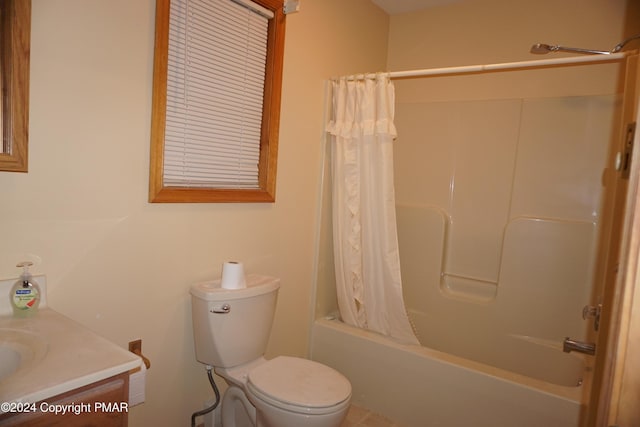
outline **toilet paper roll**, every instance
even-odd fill
[[[231,261],[223,263],[221,283],[221,287],[225,289],[239,289],[246,288],[246,284],[243,266],[241,262]]]
[[[144,362],[141,359],[140,369],[135,371],[134,373],[130,375],[129,384],[129,400],[128,398],[129,407],[137,405],[143,403],[145,400],[146,378],[146,374],[147,370]]]

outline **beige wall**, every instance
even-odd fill
[[[272,204],[147,204],[150,113],[155,1],[149,0],[33,0],[29,174],[0,172],[0,278],[18,277],[17,262],[26,258],[37,262],[33,272],[48,276],[50,306],[125,348],[128,341],[142,337],[143,350],[152,362],[147,385],[147,403],[131,410],[131,426],[167,426],[188,425],[190,415],[212,394],[203,368],[194,359],[188,287],[195,282],[218,277],[224,260],[243,260],[247,271],[282,277],[278,308],[268,354],[306,355],[314,260],[314,244],[323,119],[324,81],[333,75],[385,68],[388,16],[366,0],[302,1],[302,12],[288,17],[276,203]]]
[[[561,1],[545,0],[532,2],[505,0],[469,0],[446,6],[435,7],[418,13],[393,16],[391,20],[388,65],[393,70],[439,67],[524,60],[540,58],[529,54],[529,47],[536,42],[606,50],[613,48],[623,37],[627,0],[565,0]]]
[[[409,15],[392,16],[390,31],[388,65],[389,70],[400,70],[523,61],[575,55],[563,53],[536,55],[528,51],[535,42],[607,50],[613,48],[623,37],[625,25],[626,0],[569,0],[560,2],[549,0],[530,2],[503,0],[474,0],[435,8]],[[437,101],[484,99],[508,99],[521,96],[530,97],[568,95],[605,94],[619,90],[620,83],[616,77],[617,65],[596,67],[566,67],[562,70],[550,70],[530,72],[502,72],[479,76],[459,76],[403,81],[397,84],[398,98],[405,102],[428,100]]]

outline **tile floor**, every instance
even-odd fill
[[[402,427],[402,426],[388,419],[381,415],[375,413],[363,408],[353,405],[352,404],[346,418],[340,427]]]

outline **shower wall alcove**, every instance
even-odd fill
[[[394,144],[396,208],[404,302],[420,342],[425,347],[563,386],[575,386],[584,369],[584,358],[561,353],[564,336],[586,341],[593,339],[593,322],[582,320],[583,306],[597,303],[602,271],[597,254],[607,177],[620,133],[622,84],[619,63],[604,63],[449,76],[395,79],[397,139]],[[327,182],[323,183],[316,304],[316,318],[337,316],[331,235],[331,196]],[[325,145],[324,180],[330,179],[329,146]]]
[[[440,102],[398,103],[396,112],[399,137],[395,144],[397,221],[405,302],[421,343],[425,346],[493,365],[527,372],[527,367],[508,365],[523,362],[523,358],[514,356],[527,341],[534,340],[558,348],[566,335],[587,341],[589,324],[581,318],[582,307],[591,303],[595,270],[595,260],[602,195],[602,180],[619,105],[618,95],[597,95]],[[495,347],[512,350],[495,354]]]

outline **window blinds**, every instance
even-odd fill
[[[172,0],[170,8],[166,117],[163,182],[166,187],[258,188],[258,168],[267,44],[268,19],[257,11],[228,0]]]

